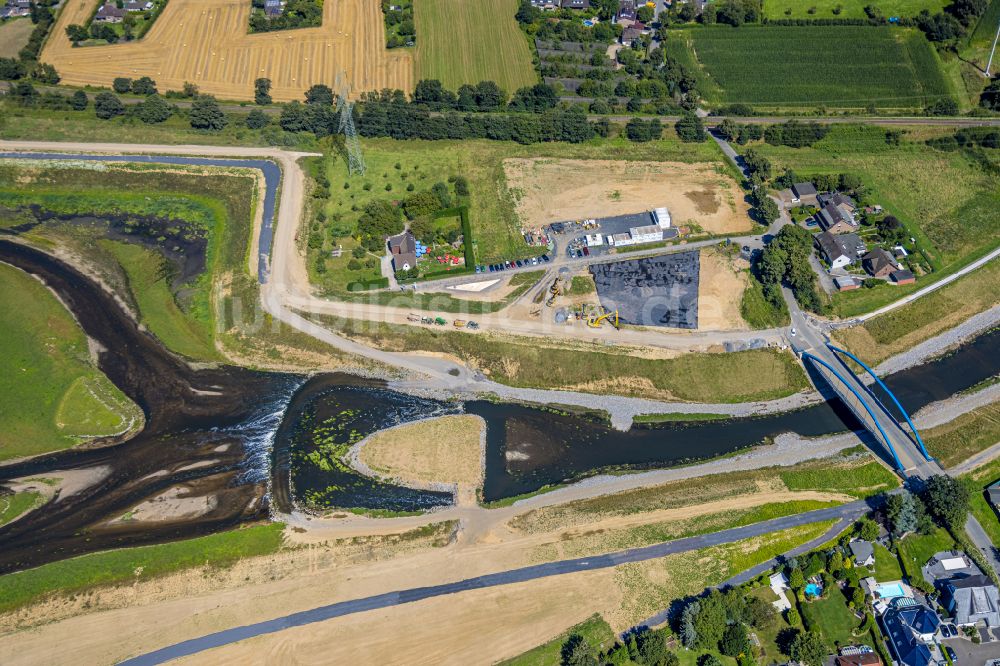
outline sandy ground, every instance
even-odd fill
[[[330,0],[324,3],[324,13],[321,27],[279,31],[248,35],[248,17],[252,5],[247,0],[171,0],[144,38],[131,43],[73,48],[64,30],[69,24],[85,24],[99,0],[67,0],[39,60],[55,65],[65,84],[109,86],[115,77],[152,76],[160,90],[180,90],[186,80],[196,82],[202,92],[233,100],[252,100],[254,80],[260,76],[272,79],[272,97],[277,101],[299,99],[312,84],[333,85],[338,71],[346,70],[355,97],[364,90],[377,90],[385,87],[409,90],[413,87],[413,58],[409,49],[386,50],[382,15],[379,0]]]
[[[130,520],[151,522],[170,521],[192,519],[208,513],[216,507],[218,502],[214,495],[200,495],[192,494],[188,488],[172,487],[165,491],[137,505],[124,516],[117,520]]]
[[[750,266],[742,259],[726,257],[718,251],[704,250],[700,254],[700,269],[698,303],[698,327],[702,330],[745,330],[749,329],[741,314],[741,305],[742,297],[747,285],[748,275],[746,269]]]
[[[485,438],[485,423],[481,417],[470,415],[452,415],[423,420],[379,431],[356,445],[351,455],[362,467],[378,476],[412,487],[422,487],[446,485],[456,488],[461,503],[475,504],[475,492],[482,482]]]
[[[593,218],[646,211],[662,206],[669,208],[674,226],[696,224],[708,232],[725,233],[751,230],[751,222],[738,184],[730,178],[719,174],[711,165],[668,162],[640,162],[533,158],[529,159],[512,158],[504,161],[507,184],[514,196],[521,221],[527,227],[538,228],[555,221]]]

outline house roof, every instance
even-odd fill
[[[854,540],[849,543],[850,550],[857,561],[864,561],[874,556],[874,548],[872,543],[868,541],[858,540]]]
[[[862,259],[864,268],[872,274],[876,274],[890,267],[895,269],[896,264],[892,256],[881,247],[866,253]]]
[[[957,624],[972,624],[983,619],[989,626],[997,626],[1000,622],[1000,592],[990,579],[979,573],[978,575],[950,580],[945,583],[945,588],[954,601],[953,610]]]
[[[832,192],[817,195],[817,200],[820,206],[824,207],[828,205],[839,206],[846,206],[852,211],[857,208],[857,204],[850,196],[837,192]]]
[[[399,234],[392,236],[387,239],[389,249],[391,254],[395,255],[413,253],[415,254],[416,248],[416,240],[411,231],[407,230]]]
[[[846,257],[853,261],[864,251],[866,246],[858,235],[851,233],[836,235],[827,230],[815,235],[815,243],[831,263],[841,256]]]
[[[819,215],[819,222],[825,231],[841,222],[848,224],[852,226],[857,226],[857,223],[851,215],[842,207],[828,203],[824,205]]]
[[[817,195],[816,187],[810,182],[793,183],[792,191],[797,197]]]
[[[562,0],[561,5],[562,8],[575,9],[588,9],[590,6],[590,0]]]
[[[115,4],[110,3],[106,3],[99,8],[97,14],[98,17],[124,17],[125,12],[123,9],[119,9]]]
[[[893,607],[887,610],[882,617],[884,627],[897,661],[904,666],[930,666],[936,663],[928,647],[920,640],[919,636],[936,632],[941,620],[934,611],[922,605],[911,605],[899,608]]]
[[[890,278],[896,283],[903,282],[915,280],[914,274],[910,271],[905,269],[895,271],[890,274]]]

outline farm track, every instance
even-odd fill
[[[385,88],[413,89],[413,61],[410,52],[387,52],[379,0],[326,0],[321,27],[248,35],[250,0],[172,0],[143,39],[131,43],[73,48],[64,31],[69,24],[85,24],[98,0],[68,0],[42,53],[41,60],[55,65],[66,84],[110,87],[114,77],[152,77],[162,89],[180,90],[186,81],[196,82],[202,92],[233,100],[253,99],[253,83],[258,76],[272,79],[272,97],[280,102],[300,98],[312,84],[333,84],[338,70],[345,69],[355,95],[361,91]]]

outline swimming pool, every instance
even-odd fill
[[[894,582],[893,583],[879,584],[875,589],[876,594],[882,599],[888,599],[907,596],[900,582]]]
[[[819,597],[822,593],[822,588],[820,585],[813,583],[808,583],[805,587],[805,592],[807,596]]]

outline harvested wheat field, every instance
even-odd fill
[[[253,82],[259,76],[272,79],[272,98],[281,101],[299,99],[311,85],[322,83],[333,86],[337,72],[345,69],[355,96],[358,92],[386,87],[410,90],[413,86],[412,54],[399,49],[392,53],[386,50],[383,23],[379,0],[326,0],[321,27],[278,31],[252,35],[248,34],[249,0],[172,0],[143,39],[131,43],[74,48],[65,33],[66,25],[85,24],[99,0],[68,0],[42,53],[41,61],[53,64],[66,84],[110,86],[115,77],[152,76],[160,90],[180,89],[185,81],[195,82],[202,92],[233,100],[253,100]]]
[[[533,158],[511,158],[503,162],[508,187],[516,203],[518,215],[525,226],[535,228],[557,221],[586,219],[641,212],[664,206],[669,207],[674,226],[695,225],[711,233],[726,233],[750,230],[752,225],[741,189],[733,179],[717,172],[713,166],[705,163],[643,162]]]
[[[742,317],[741,306],[742,297],[747,285],[749,264],[744,260],[728,257],[714,250],[702,250],[700,260],[700,267],[698,307],[698,326],[700,330],[745,330],[749,327]]]
[[[470,415],[453,415],[429,419],[396,427],[373,434],[360,448],[359,460],[376,473],[410,484],[446,483],[477,487],[482,480],[481,441],[485,425],[481,417]]]

